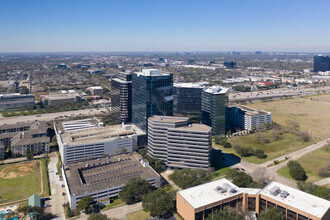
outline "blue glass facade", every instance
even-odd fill
[[[133,73],[132,80],[132,122],[139,128],[144,131],[148,130],[147,129],[147,121],[149,116],[156,115],[162,115],[173,116],[173,74],[145,75],[137,73]]]

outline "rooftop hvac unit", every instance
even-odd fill
[[[281,197],[285,198],[290,195],[289,194],[287,191],[282,191],[280,194]]]
[[[226,189],[221,188],[223,187],[217,186],[216,189],[219,193],[225,193],[226,191]]]
[[[281,190],[280,189],[278,186],[273,186],[275,187],[272,187],[269,191],[271,195],[275,196],[279,194]]]

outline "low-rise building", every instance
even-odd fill
[[[49,152],[50,138],[48,135],[47,130],[49,126],[43,122],[35,121],[37,122],[24,123],[5,125],[0,126],[0,143],[6,146],[11,146],[12,154],[19,154],[24,156],[26,151],[33,151],[38,154]]]
[[[54,126],[55,131],[63,164],[74,163],[79,161],[91,159],[105,155],[113,155],[125,152],[132,152],[133,148],[136,149],[139,140],[139,136],[143,136],[146,134],[133,125],[117,125],[104,127],[103,123],[96,118],[91,119],[87,119],[57,123]]]
[[[183,190],[177,192],[177,212],[186,220],[201,220],[213,215],[215,211],[228,207],[232,208],[243,213],[250,211],[258,213],[274,207],[283,214],[284,218],[288,220],[323,220],[330,219],[330,201],[318,197],[284,185],[276,182],[272,182],[263,189],[243,188],[238,187],[223,177],[222,179],[217,180],[207,183]]]
[[[272,113],[261,110],[257,110],[246,106],[240,105],[231,105],[226,108],[227,127],[233,130],[241,129],[249,131],[259,127],[264,124],[271,124],[272,122]]]
[[[96,201],[100,203],[107,204],[109,203],[111,198],[118,197],[120,191],[131,178],[140,177],[146,180],[155,187],[160,187],[160,175],[150,167],[148,162],[142,159],[140,155],[134,152],[131,154],[123,154],[110,157],[105,157],[76,163],[63,166],[62,170],[69,203],[71,209],[77,208],[77,205],[81,198],[85,196],[91,196]]]
[[[103,95],[103,88],[100,86],[93,86],[95,87],[91,87],[89,88],[92,95],[101,95],[99,96]]]
[[[12,111],[16,110],[33,108],[35,103],[34,100],[34,95],[32,94],[26,94],[14,93],[12,94],[0,94],[0,111]]]
[[[173,168],[187,168],[208,169],[210,166],[210,157],[212,144],[211,139],[211,127],[201,124],[189,124],[189,118],[183,117],[159,116],[153,116],[148,119],[148,153],[150,156],[158,158],[164,161],[167,166]]]
[[[54,105],[70,103],[81,102],[81,96],[76,92],[69,92],[64,93],[63,91],[60,93],[54,93],[47,95],[42,95],[40,96],[40,100],[43,104],[44,105]]]

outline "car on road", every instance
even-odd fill
[[[36,115],[36,117],[41,117],[41,115]]]
[[[46,208],[47,207],[51,207],[51,205],[49,204],[45,204],[44,207]]]
[[[243,168],[239,169],[244,172],[245,172],[245,169]]]

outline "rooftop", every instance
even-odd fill
[[[311,214],[321,219],[330,207],[330,201],[326,200],[304,192],[287,186],[276,182],[272,182],[259,192],[259,194],[264,195],[268,197],[290,206],[300,210]]]
[[[209,132],[211,131],[211,127],[208,126],[203,124],[190,124],[187,126],[180,127],[174,128],[167,128],[170,130],[182,130],[197,131],[204,131]]]
[[[16,93],[13,93],[9,94],[0,94],[0,99],[15,98],[30,97],[34,97],[34,95],[32,94],[24,94]]]
[[[113,187],[120,186],[124,184],[130,179],[136,177],[140,177],[145,180],[159,176],[149,165],[145,167],[141,164],[140,160],[142,160],[141,156],[134,152],[131,155],[125,154],[109,157],[102,158],[71,164],[65,166],[65,174],[67,179],[71,194],[74,195],[78,195],[85,194]]]
[[[201,88],[201,89],[206,87],[209,84],[206,82],[201,82],[197,83],[176,83],[175,82],[174,87],[187,88]]]
[[[139,77],[139,75],[148,76],[156,76],[169,75],[169,73],[165,73],[160,71],[161,70],[155,69],[142,69],[142,72],[135,72],[135,75],[136,73]]]
[[[171,123],[175,123],[186,122],[190,119],[187,117],[181,117],[165,116],[151,116],[153,117],[149,117],[149,121],[150,120],[154,122],[158,122]]]
[[[196,209],[221,200],[243,193],[243,191],[239,188],[223,177],[222,179],[217,180],[207,183],[179,191],[178,192],[192,207]]]
[[[60,124],[56,124],[56,128],[61,138],[61,141],[69,146],[73,145],[96,143],[102,143],[110,141],[121,138],[131,137],[135,135],[141,135],[145,133],[133,125],[124,125],[126,126],[119,125],[100,127],[93,123],[95,119],[89,119],[89,121],[83,120],[74,121],[61,123]],[[68,122],[70,124],[64,124]]]
[[[226,94],[228,90],[228,88],[224,88],[219,86],[213,86],[206,88],[204,91],[204,92],[212,94]]]
[[[97,89],[104,89],[100,86],[96,86],[92,87],[89,87],[94,90]]]
[[[242,105],[234,105],[236,104],[229,106],[231,107],[235,107],[239,108],[244,111],[245,111],[245,114],[248,115],[253,115],[270,114],[270,112],[267,112],[262,110],[258,110]]]

